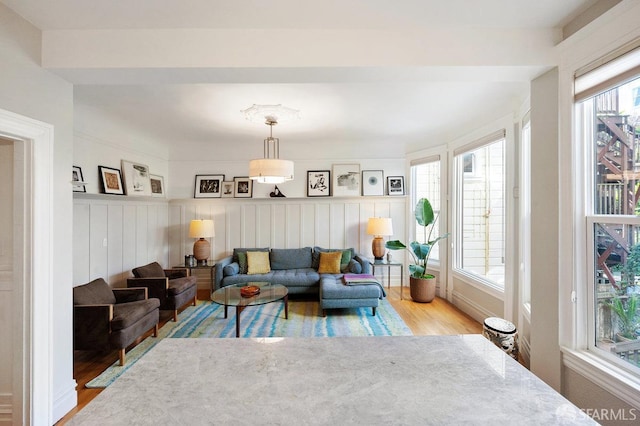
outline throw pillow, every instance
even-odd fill
[[[235,262],[234,262],[223,267],[223,275],[226,276],[230,276],[238,274],[240,270],[239,264]],[[245,258],[246,260],[246,255]]]
[[[242,274],[247,274],[248,269],[247,264],[247,252],[238,252],[237,254],[239,269],[239,273]]]
[[[318,272],[319,273],[339,274],[341,271],[340,267],[340,263],[342,256],[342,251],[338,251],[334,252],[320,252]]]
[[[349,262],[348,271],[348,272],[356,274],[361,274],[362,272],[362,266],[357,260],[353,259]]]
[[[246,254],[247,258],[248,269],[247,274],[264,274],[270,272],[269,253],[267,252],[252,252],[248,251]]]

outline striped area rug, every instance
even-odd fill
[[[380,301],[375,317],[370,308],[338,309],[328,310],[327,317],[321,317],[318,301],[289,300],[289,319],[284,319],[284,303],[278,302],[247,308],[241,314],[240,329],[241,337],[333,337],[356,336],[401,336],[412,335],[411,331],[386,299]],[[186,308],[180,315],[177,323],[169,322],[160,329],[158,338],[149,337],[126,354],[126,365],[122,367],[116,362],[96,378],[87,383],[87,388],[103,388],[108,386],[163,338],[235,338],[235,308],[228,308],[228,319],[224,319],[224,307],[211,302],[199,302],[197,306]]]

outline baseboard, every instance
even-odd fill
[[[60,394],[55,396],[53,403],[52,412],[53,421],[56,422],[66,415],[70,411],[77,406],[77,393],[76,388],[77,384],[75,380],[71,380],[68,384],[65,391]]]
[[[467,298],[459,292],[454,291],[452,294],[452,303],[459,309],[477,321],[482,324],[487,317],[501,316],[487,310],[473,301]]]
[[[10,393],[0,393],[0,425],[11,425],[13,420],[13,395]]]

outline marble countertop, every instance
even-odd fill
[[[340,338],[174,339],[164,339],[68,422],[72,425],[119,425],[294,424],[316,425],[519,424],[596,424],[567,400],[480,335],[450,336],[354,337]]]

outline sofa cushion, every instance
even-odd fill
[[[143,266],[132,269],[133,275],[137,278],[154,278],[165,277],[164,270],[158,262],[153,262]]]
[[[194,276],[189,276],[187,277],[177,278],[169,281],[168,294],[172,295],[176,295],[181,293],[194,286],[197,285],[197,278]]]
[[[225,266],[224,265],[223,272],[224,276],[229,276],[238,274],[240,271],[240,267],[238,263],[237,262],[233,262],[229,264]]]
[[[319,257],[321,252],[334,252],[338,251],[342,252],[341,267],[341,272],[344,273],[349,272],[349,263],[351,259],[355,257],[355,251],[353,248],[343,249],[326,249],[316,246],[313,252],[313,260],[312,267],[318,270],[319,264]]]
[[[268,252],[252,251],[247,251],[247,263],[248,267],[247,274],[251,275],[258,274],[264,274],[270,272],[269,254]]]
[[[319,255],[319,260],[318,273],[323,273],[336,274],[340,273],[340,264],[342,257],[342,252],[336,251],[334,252],[321,252]]]
[[[312,268],[312,251],[311,247],[303,247],[305,248],[293,249],[272,249],[270,253],[270,265],[272,270],[298,269],[299,268]]]
[[[232,260],[235,262],[238,262],[238,253],[244,252],[245,253],[248,251],[255,251],[253,252],[260,251],[264,251],[268,252],[269,248],[267,247],[265,248],[234,248],[233,251],[233,256]]]
[[[112,331],[116,331],[124,329],[136,323],[149,312],[159,308],[160,304],[158,299],[154,298],[114,305],[114,314],[113,319],[111,322],[111,327]]]
[[[304,268],[302,269],[278,270],[273,270],[265,274],[259,274],[253,275],[241,274],[225,277],[222,282],[222,286],[226,286],[234,284],[241,284],[253,282],[270,282],[284,285],[288,287],[318,287],[320,276],[317,271],[311,268]]]
[[[73,301],[74,305],[108,304],[116,304],[116,299],[109,285],[101,277],[86,284],[78,286],[73,288]]]
[[[321,292],[321,299],[355,299],[382,298],[384,295],[384,291],[381,285],[375,284],[351,285],[345,285],[342,280],[342,275],[323,275],[320,280]]]

